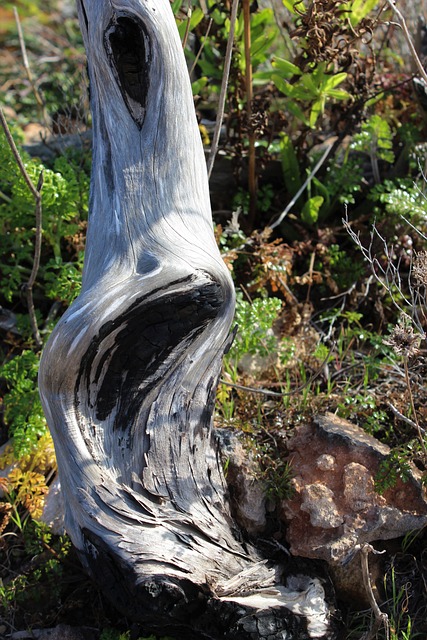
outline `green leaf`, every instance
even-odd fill
[[[264,33],[252,41],[251,48],[251,61],[254,68],[255,68],[266,60],[269,50],[271,46],[276,39],[276,33]]]
[[[283,77],[276,73],[272,73],[270,77],[272,82],[274,83],[277,89],[286,95],[289,95],[289,92],[291,92],[291,88],[288,82],[286,82],[283,78]]]
[[[310,113],[309,120],[309,124],[310,128],[314,128],[319,116],[324,113],[325,102],[325,98],[321,97],[320,99],[315,101],[312,106]]]
[[[324,87],[329,93],[329,90],[334,88],[340,84],[346,79],[348,74],[344,72],[340,73],[327,77],[326,82],[324,83]]]
[[[385,94],[386,93],[382,92],[372,98],[368,100],[365,102],[365,106],[366,110],[370,110],[368,109],[384,99]]]
[[[376,155],[381,159],[390,163],[394,162],[393,143],[393,133],[387,121],[379,115],[373,115],[362,125],[360,133],[355,135],[351,144],[353,150],[365,152],[371,155]]]
[[[378,3],[378,0],[354,0],[350,3],[350,14],[349,16],[352,26],[356,25],[372,11]]]
[[[171,6],[172,6],[172,10],[174,15],[176,15],[180,9],[182,4],[183,0],[174,0],[174,1]]]
[[[273,68],[278,69],[286,78],[290,78],[296,75],[301,75],[301,72],[298,66],[287,60],[280,58],[275,58],[272,63]]]
[[[208,79],[206,76],[202,76],[202,77],[192,83],[192,90],[193,96],[197,95],[208,83]]]
[[[304,73],[301,77],[300,81],[304,88],[308,91],[308,95],[306,94],[306,99],[317,97],[319,89],[319,85],[315,85],[314,78],[319,81],[319,78],[313,74]]]
[[[301,212],[301,218],[303,222],[311,226],[317,222],[320,209],[325,199],[321,196],[317,195],[309,199],[305,204]]]
[[[200,23],[204,16],[203,11],[199,8],[195,8],[197,9],[193,9],[190,20],[189,28],[189,32],[193,31],[198,24]],[[184,38],[187,28],[188,19],[185,19],[179,24],[178,29],[181,40]]]
[[[294,14],[296,13],[295,6],[298,6],[298,11],[302,13],[305,8],[302,1],[298,2],[297,0],[282,0],[284,7]]]
[[[330,195],[327,187],[316,177],[314,177],[312,181],[313,185],[315,185],[317,193],[321,194],[324,199],[324,204],[329,207],[330,201]]]
[[[298,106],[294,101],[289,101],[286,105],[288,111],[304,124],[306,126],[310,126],[309,121],[307,117],[303,111]]]
[[[280,141],[280,148],[282,167],[285,185],[290,195],[293,197],[301,186],[301,179],[299,165],[293,144],[290,138],[287,134],[282,134]]]
[[[334,99],[338,100],[342,100],[351,99],[352,97],[350,93],[345,90],[331,89],[333,90],[328,91],[327,96]]]
[[[270,70],[266,71],[258,71],[253,74],[253,82],[254,86],[257,86],[264,85],[269,82],[272,81],[272,72],[273,71]]]

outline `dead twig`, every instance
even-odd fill
[[[213,19],[211,18],[210,17],[209,21],[204,38],[204,40],[201,45],[196,56],[189,73],[190,77],[191,77],[200,58],[201,54],[202,53],[206,43],[213,23]]]
[[[404,355],[404,366],[406,386],[408,391],[412,415],[415,423],[418,434],[419,440],[425,457],[427,458],[427,452],[426,447],[424,442],[423,431],[420,426],[418,419],[417,412],[415,406],[412,390],[411,380],[410,377],[408,363],[408,357]]]
[[[184,36],[182,44],[183,49],[185,49],[187,43],[189,32],[192,13],[192,10],[190,2],[188,2],[187,10],[186,15],[187,18],[186,23],[186,27]]]
[[[42,199],[41,192],[43,184],[43,172],[40,173],[37,186],[34,185],[26,169],[12,136],[2,109],[0,108],[0,122],[5,133],[6,138],[25,182],[34,198],[35,202],[35,209],[36,229],[34,255],[32,270],[28,281],[25,286],[28,309],[33,335],[37,348],[41,348],[43,344],[38,327],[35,311],[33,297],[33,287],[35,283],[40,264],[42,233]]]
[[[368,631],[362,636],[361,640],[374,640],[378,631],[383,627],[385,628],[387,638],[389,638],[389,622],[387,614],[381,611],[378,605],[374,595],[371,583],[369,571],[369,563],[368,559],[369,553],[380,554],[384,553],[384,551],[378,552],[369,544],[363,544],[360,550],[361,556],[361,566],[364,585],[369,602],[374,615],[374,620],[370,630]]]
[[[400,412],[391,402],[387,402],[388,406],[396,417],[410,426],[415,429],[418,429],[421,434],[425,434],[425,429],[422,428],[418,425],[412,420]]]
[[[40,93],[34,81],[29,62],[25,42],[23,34],[22,27],[17,9],[14,6],[13,11],[18,33],[18,37],[22,56],[23,65],[37,103],[39,107],[45,124],[48,122],[48,118],[44,102]]]
[[[228,41],[227,43],[223,74],[219,99],[218,110],[214,133],[213,135],[210,153],[208,158],[207,165],[208,176],[210,179],[217,151],[224,114],[226,95],[231,64],[232,54],[232,50],[234,39],[235,25],[236,23],[239,0],[233,0],[230,18],[230,29]]]
[[[297,201],[302,194],[306,189],[310,183],[322,166],[332,149],[334,145],[328,145],[325,151],[301,187],[295,195],[288,204],[285,209],[280,215],[276,221],[269,225],[270,228],[273,229],[280,225],[283,220]]]
[[[406,21],[401,11],[397,8],[396,3],[392,0],[386,0],[388,4],[391,8],[397,15],[401,23],[393,23],[401,28],[403,32],[412,56],[417,68],[420,75],[427,85],[427,74],[421,62],[417,53],[407,26]]]
[[[361,240],[359,233],[354,231],[352,228],[346,212],[346,217],[342,219],[344,227],[353,241],[359,248],[365,260],[369,263],[374,280],[387,291],[393,304],[403,317],[410,319],[419,332],[421,338],[425,337],[423,325],[423,319],[419,317],[422,312],[422,308],[417,297],[417,294],[411,285],[411,280],[412,264],[410,270],[410,276],[408,280],[408,285],[410,298],[405,292],[400,271],[400,260],[393,257],[393,248],[388,245],[386,239],[380,234],[374,222],[371,229],[369,246],[364,246]],[[385,260],[381,261],[373,254],[373,247],[377,239],[382,245],[382,249]]]
[[[253,225],[256,213],[257,187],[256,165],[255,142],[255,136],[253,124],[253,83],[252,72],[251,49],[251,35],[250,12],[250,0],[242,0],[243,8],[244,32],[245,68],[246,113],[247,117],[248,137],[248,180],[249,202],[249,210],[248,223],[251,228]]]

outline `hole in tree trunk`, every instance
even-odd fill
[[[105,45],[110,59],[110,63],[116,76],[122,95],[129,111],[136,124],[141,128],[145,117],[147,96],[149,84],[150,53],[148,36],[142,23],[130,17],[120,16],[115,18],[106,31]]]

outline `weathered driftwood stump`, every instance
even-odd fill
[[[323,637],[328,627],[322,587],[315,579],[288,587],[280,586],[281,575],[243,541],[230,516],[223,475],[211,429],[216,385],[233,315],[234,293],[229,273],[222,262],[213,235],[206,169],[184,56],[168,0],[79,0],[79,15],[88,58],[94,138],[90,212],[82,292],[61,319],[44,349],[40,373],[40,390],[46,416],[54,437],[66,510],[66,527],[87,569],[119,609],[151,630],[189,638],[288,638]],[[291,613],[309,614],[316,597],[321,608],[311,620]]]

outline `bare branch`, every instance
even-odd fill
[[[399,27],[403,30],[404,35],[415,63],[420,75],[427,85],[427,74],[420,60],[413,43],[404,17],[400,10],[397,7],[393,0],[387,0],[388,4],[391,8],[397,15],[401,23],[397,23]]]
[[[213,22],[213,18],[210,18],[209,21],[204,38],[204,40],[201,45],[196,56],[189,73],[190,77],[191,77],[194,70],[206,44]]]
[[[218,147],[220,133],[224,115],[225,103],[232,56],[232,50],[234,39],[234,34],[239,0],[233,0],[230,19],[230,30],[226,50],[223,75],[219,99],[217,118],[210,151],[207,164],[208,178],[210,178],[212,171]]]
[[[424,429],[420,427],[412,420],[400,412],[391,402],[387,402],[387,404],[393,413],[397,418],[401,420],[415,429],[419,428],[422,434],[425,434],[425,429]]]
[[[372,274],[377,283],[389,293],[393,304],[402,316],[411,320],[419,332],[421,337],[425,336],[422,319],[420,317],[426,304],[425,297],[419,288],[414,288],[411,281],[412,273],[412,260],[409,269],[408,280],[406,284],[409,293],[408,297],[400,272],[401,260],[395,258],[392,254],[392,250],[385,239],[380,233],[374,223],[371,230],[369,247],[365,247],[360,238],[360,234],[353,230],[347,216],[342,221],[345,228],[353,241],[359,248],[365,260],[370,264]],[[373,253],[373,248],[375,239],[380,241],[385,257],[385,267]]]
[[[373,640],[376,636],[377,632],[383,627],[388,631],[389,625],[388,616],[380,610],[376,601],[372,588],[369,571],[369,564],[368,559],[369,553],[379,554],[385,552],[378,552],[369,544],[364,544],[360,550],[361,556],[361,564],[363,580],[367,596],[375,618],[374,622],[371,628],[360,640]]]
[[[333,145],[329,145],[305,181],[301,187],[295,195],[288,204],[285,209],[280,215],[278,219],[270,225],[269,225],[271,229],[273,229],[280,225],[283,220],[297,201],[302,194],[304,192],[327,158],[333,147]]]
[[[40,93],[34,81],[33,75],[29,64],[25,42],[23,34],[22,27],[17,9],[13,7],[15,21],[16,23],[21,51],[24,68],[28,79],[32,88],[33,93],[35,97],[37,103],[41,111],[45,124],[48,120],[44,102]]]

